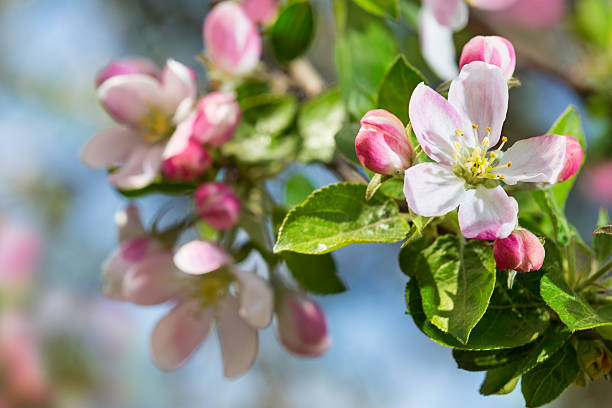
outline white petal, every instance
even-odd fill
[[[566,144],[564,136],[552,135],[544,136],[534,137],[518,141],[509,149],[503,155],[500,162],[500,166],[507,165],[508,162],[513,162],[511,167],[504,167],[495,173],[505,176],[504,183],[512,185],[520,181],[525,182],[532,182],[555,183],[565,163],[565,154]]]
[[[206,338],[214,322],[214,314],[211,308],[202,308],[197,301],[183,302],[177,306],[158,322],[152,334],[151,343],[152,356],[155,363],[161,370],[172,371],[181,367]]]
[[[518,207],[516,200],[512,197],[508,196],[501,186],[491,189],[480,186],[476,189],[468,190],[464,195],[459,207],[458,217],[461,230],[463,234],[466,238],[470,238],[486,240],[493,240],[499,238],[505,238],[510,235],[517,225]]]
[[[508,105],[508,87],[502,71],[499,67],[479,61],[475,61],[463,67],[457,79],[452,82],[448,97],[449,102],[465,117],[478,126],[479,144],[487,135],[487,128],[491,128],[490,146],[496,145],[501,135],[502,127],[506,117]]]
[[[466,129],[470,125],[445,98],[423,83],[416,87],[411,97],[409,107],[409,114],[413,130],[421,146],[426,154],[435,161],[442,163],[454,163],[453,157],[456,151],[454,146],[455,142],[467,147],[475,147],[472,133]],[[458,129],[464,130],[464,135],[460,137],[456,133]]]
[[[211,272],[231,263],[231,258],[223,248],[216,244],[199,240],[194,240],[185,244],[178,249],[174,257],[174,263],[182,272],[193,275],[199,275]]]
[[[189,100],[194,101],[197,96],[197,84],[194,71],[189,67],[173,59],[169,59],[166,64],[161,74],[161,80],[166,107],[169,112],[175,112],[184,100]]]
[[[251,326],[261,329],[267,327],[271,322],[274,310],[274,297],[273,292],[268,283],[263,279],[253,272],[248,272],[237,269],[234,272],[240,283],[239,291],[240,301],[240,316],[248,322]]]
[[[450,28],[456,31],[461,30],[468,23],[468,8],[465,0],[423,0],[424,8],[428,10],[435,18],[439,24]]]
[[[160,172],[162,161],[162,157],[163,147],[159,146],[139,146],[133,150],[126,163],[117,171],[109,176],[110,181],[119,188],[129,190],[143,188],[151,184]]]
[[[224,367],[224,376],[228,378],[232,378],[240,376],[250,369],[254,362],[257,354],[258,346],[258,334],[257,330],[253,328],[240,316],[239,311],[240,305],[238,300],[234,297],[230,295],[226,295],[220,302],[219,306],[218,329],[222,352]]]
[[[194,122],[197,114],[193,113],[187,118],[179,124],[171,137],[166,144],[163,154],[163,158],[166,159],[177,155],[183,152],[187,147],[193,133]]]
[[[447,26],[441,25],[427,8],[423,8],[420,13],[419,20],[419,36],[422,54],[428,64],[441,79],[448,80],[455,78],[459,72],[456,60],[456,52],[453,40],[453,30]]]
[[[419,215],[428,217],[433,216],[441,216],[451,211],[458,206],[465,192],[465,182],[454,174],[452,170],[449,166],[433,163],[422,163],[405,170],[404,191],[409,208]]]
[[[125,275],[131,264],[122,258],[120,249],[117,249],[111,254],[103,264],[102,268],[103,280],[103,286],[102,291],[105,296],[111,299],[121,301],[125,300],[123,296],[123,284]]]
[[[122,242],[136,238],[142,237],[146,235],[146,232],[140,218],[139,208],[134,205],[129,205],[124,209],[117,212],[114,217],[115,223],[119,231],[119,241]]]
[[[93,168],[105,168],[124,163],[132,150],[138,145],[144,143],[140,133],[127,128],[115,128],[105,130],[97,134],[88,141],[81,152],[81,159],[87,165]]]
[[[131,267],[126,274],[123,286],[123,294],[125,299],[135,304],[144,305],[155,305],[163,303],[170,300],[178,295],[181,288],[179,272],[174,265],[173,260],[173,254],[169,251],[165,251],[154,255],[149,256]]]

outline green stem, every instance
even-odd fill
[[[580,285],[579,285],[577,289],[580,290],[593,283],[610,271],[612,270],[612,259],[602,266],[593,274]]]

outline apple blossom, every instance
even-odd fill
[[[94,136],[83,149],[82,158],[85,163],[94,168],[111,168],[119,166],[109,177],[114,186],[123,189],[136,189],[145,187],[153,182],[160,172],[164,158],[170,157],[166,144],[173,139],[184,139],[183,133],[191,131],[191,127],[180,123],[188,118],[197,93],[195,74],[190,68],[174,60],[168,60],[158,79],[143,73],[115,75],[104,81],[97,89],[98,96],[108,112],[122,127],[103,131]]]
[[[183,151],[164,160],[162,170],[165,177],[170,180],[179,181],[190,181],[195,180],[203,176],[210,167],[212,163],[211,156],[205,148],[197,142],[193,140],[189,140]]]
[[[276,16],[278,12],[278,0],[243,0],[242,5],[244,11],[247,16],[255,23],[259,23],[266,24],[272,22]]]
[[[240,214],[241,204],[240,200],[229,185],[221,183],[205,183],[198,188],[194,197],[196,210],[201,217],[214,228],[219,229],[228,229],[233,227],[237,222]]]
[[[203,28],[203,35],[207,54],[213,66],[217,69],[226,74],[234,76],[241,76],[249,73],[255,69],[259,62],[262,50],[262,41],[257,27],[249,18],[241,6],[233,1],[223,1],[215,6],[206,17]]]
[[[593,201],[607,203],[612,203],[612,183],[609,182],[612,180],[612,162],[602,162],[588,168],[586,174],[586,184],[585,191]]]
[[[313,301],[300,294],[290,292],[284,294],[278,315],[277,330],[279,339],[286,348],[291,352],[304,357],[317,357],[323,354],[329,347],[331,343],[327,333],[327,328],[324,314],[318,305]]]
[[[26,284],[31,281],[33,276],[37,269],[41,260],[42,250],[42,239],[33,229],[19,225],[0,222],[0,287],[11,287]]]
[[[566,141],[562,136],[553,135],[536,137],[516,142],[507,152],[501,152],[507,140],[501,133],[508,106],[508,86],[500,68],[496,66],[477,61],[464,66],[458,78],[452,82],[447,100],[423,83],[419,84],[412,95],[409,106],[409,113],[414,132],[424,151],[435,163],[422,163],[407,169],[405,173],[404,192],[409,207],[417,214],[428,217],[443,215],[459,207],[458,215],[461,231],[465,237],[490,240],[507,237],[517,226],[518,204],[514,198],[508,196],[500,184],[502,182],[511,185],[521,182],[556,183],[564,164]],[[502,143],[497,149],[491,150],[501,139]]]
[[[503,10],[496,12],[496,17],[503,20],[512,21],[525,26],[529,26],[535,28],[544,28],[552,26],[560,22],[564,16],[567,6],[567,0],[517,0],[512,4]]]
[[[505,79],[508,80],[512,78],[516,65],[516,57],[514,48],[511,42],[504,37],[496,36],[475,36],[466,44],[463,49],[460,60],[460,68],[474,61],[480,61],[495,65],[501,68]]]
[[[236,130],[241,120],[241,110],[236,100],[236,94],[232,93],[218,92],[212,92],[205,96],[198,102],[193,127],[193,133],[192,137],[196,140],[204,144],[217,147],[222,145],[232,139]]]
[[[157,66],[149,60],[141,58],[133,58],[129,59],[123,59],[115,60],[110,63],[99,72],[96,78],[96,87],[98,87],[109,78],[121,75],[138,74],[144,74],[155,78],[159,75],[159,70]]]
[[[577,173],[582,163],[584,156],[584,152],[579,142],[574,137],[564,136],[566,143],[566,147],[565,164],[559,175],[558,182],[562,182],[570,178]]]
[[[494,246],[494,256],[498,269],[502,270],[507,269],[511,269],[523,273],[541,269],[545,256],[545,250],[540,240],[532,233],[524,229],[518,229],[505,238],[496,240]]]
[[[361,120],[361,127],[355,141],[356,154],[363,166],[376,173],[387,175],[403,175],[403,171],[411,166],[412,149],[408,141],[404,125],[396,116],[383,109],[368,111]]]

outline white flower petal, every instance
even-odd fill
[[[257,330],[249,325],[239,314],[240,305],[238,299],[230,295],[226,295],[220,302],[218,309],[218,332],[221,345],[224,367],[224,377],[231,378],[237,377],[245,373],[253,364],[257,355],[258,345],[258,334]]]
[[[405,170],[404,191],[409,208],[419,215],[428,217],[433,216],[441,216],[451,211],[459,205],[465,193],[465,181],[456,176],[449,166],[432,163],[422,163]]]
[[[174,265],[173,260],[173,254],[169,251],[165,251],[150,256],[135,264],[127,271],[123,285],[123,295],[125,299],[135,304],[142,305],[155,305],[163,303],[170,300],[179,294],[181,287],[180,282],[179,272]]]
[[[493,240],[499,238],[505,238],[510,235],[517,225],[518,208],[518,204],[514,198],[507,195],[507,194],[500,185],[490,190],[480,185],[477,189],[468,190],[464,195],[459,207],[458,217],[461,230],[465,237],[484,240]]]
[[[254,272],[248,272],[237,269],[234,272],[240,283],[239,291],[240,301],[240,316],[255,328],[263,329],[269,325],[272,319],[274,308],[274,294],[268,283]]]
[[[131,264],[131,263],[123,259],[121,255],[121,250],[117,249],[111,254],[103,264],[102,268],[103,282],[102,293],[107,297],[114,300],[121,301],[125,300],[123,296],[123,284],[125,276]]]
[[[196,101],[197,93],[197,85],[195,73],[191,68],[173,59],[169,59],[161,73],[161,82],[167,111],[174,113],[182,102],[186,100]]]
[[[479,61],[475,61],[463,67],[458,77],[452,83],[449,91],[448,100],[457,110],[461,114],[473,124],[478,125],[479,145],[487,135],[487,128],[491,128],[490,146],[496,145],[500,138],[508,107],[508,87],[502,71],[499,67]],[[471,128],[465,131],[473,132]]]
[[[116,186],[121,189],[129,190],[143,188],[151,184],[160,172],[161,166],[163,161],[162,158],[163,147],[159,146],[139,146],[133,150],[125,164],[118,170],[109,176],[110,181]]]
[[[183,273],[194,275],[199,275],[211,272],[231,263],[231,258],[223,248],[216,244],[199,240],[194,240],[185,244],[179,248],[174,257],[174,263]]]
[[[424,8],[428,10],[434,16],[438,23],[455,31],[461,30],[468,23],[468,7],[465,0],[423,0]]]
[[[453,30],[447,26],[441,25],[428,8],[422,8],[419,17],[419,39],[423,56],[429,65],[439,77],[445,80],[449,80],[456,77],[459,71],[456,59],[456,52],[453,40]]]
[[[182,366],[202,343],[207,336],[214,323],[214,314],[211,308],[202,308],[196,300],[179,304],[158,322],[152,334],[151,343],[151,351],[154,362],[160,369],[168,371],[176,370]]]
[[[535,137],[518,141],[509,149],[504,153],[501,159],[500,166],[507,165],[508,162],[512,162],[512,166],[503,168],[495,171],[496,174],[503,175],[505,183],[511,185],[521,182],[532,182],[555,183],[565,163],[565,158],[566,142],[564,136],[552,135]]]
[[[124,209],[116,212],[114,219],[119,232],[119,242],[121,243],[128,240],[145,236],[146,232],[140,218],[139,208],[134,205],[129,205]]]
[[[136,146],[144,143],[140,133],[127,128],[115,128],[108,129],[98,133],[89,140],[81,152],[81,158],[84,163],[90,167],[104,169],[116,165],[124,163],[130,153]]]

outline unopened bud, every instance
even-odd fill
[[[255,23],[260,23],[265,24],[269,23],[274,20],[277,14],[278,10],[278,0],[244,0],[242,4],[244,11],[249,18]]]
[[[163,164],[162,170],[165,177],[170,180],[177,181],[182,181],[186,182],[196,180],[206,173],[212,163],[210,155],[204,147],[196,141],[190,140],[182,152],[166,159]]]
[[[386,175],[403,175],[403,171],[411,165],[412,149],[407,139],[405,129],[402,123],[396,116],[385,110],[379,109],[370,111],[361,119],[361,127],[355,141],[356,154],[363,166],[376,173]]]
[[[232,139],[237,127],[241,120],[241,110],[236,100],[236,96],[234,93],[212,92],[205,96],[198,102],[196,116],[193,126],[193,138],[201,143],[217,147],[222,145]]]
[[[237,222],[239,217],[241,205],[239,198],[230,187],[222,183],[205,183],[196,190],[195,197],[195,203],[196,209],[199,214],[208,224],[217,229],[228,229],[233,227]]]
[[[317,357],[323,354],[329,347],[331,343],[327,333],[327,327],[325,317],[323,312],[315,302],[307,298],[296,293],[287,293],[283,297],[280,309],[278,313],[277,329],[279,338],[282,344],[292,353],[305,357]]]
[[[602,376],[608,374],[612,368],[612,361],[609,353],[601,343],[597,341],[579,341],[577,349],[578,357],[583,369],[592,380],[596,380]]]
[[[460,68],[474,61],[480,61],[497,66],[501,68],[505,79],[508,80],[512,78],[516,65],[516,56],[514,48],[511,42],[504,37],[496,36],[476,36],[466,43],[463,49],[460,60]]]
[[[140,74],[148,75],[156,78],[158,74],[158,69],[156,65],[146,59],[138,58],[134,58],[132,59],[123,59],[115,60],[110,63],[99,72],[96,78],[96,86],[99,86],[108,79],[112,77],[121,75]]]
[[[529,231],[522,229],[518,229],[506,238],[496,240],[494,246],[494,256],[498,269],[502,270],[508,269],[523,273],[541,269],[545,256],[545,251],[543,246],[539,239]]]

